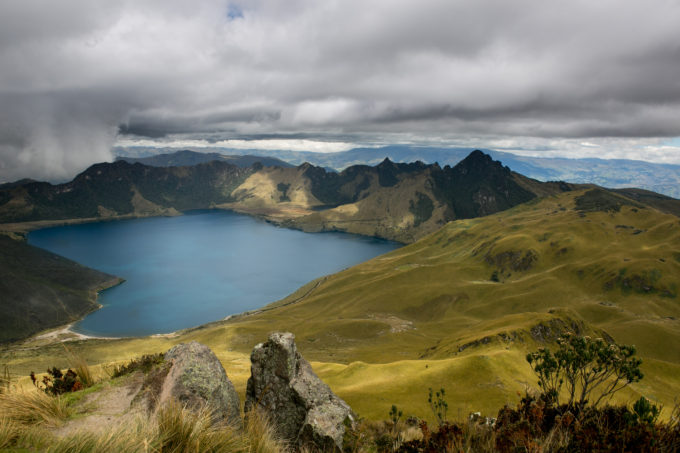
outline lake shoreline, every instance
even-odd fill
[[[317,235],[301,235],[300,230],[282,227],[262,216],[270,212],[241,212],[221,206],[210,209],[187,211],[176,220],[160,220],[160,224],[149,222],[129,224],[120,230],[113,226],[95,227],[92,231],[125,231],[125,234],[113,233],[116,240],[112,242],[100,233],[84,234],[89,243],[81,243],[75,253],[69,253],[66,248],[50,247],[49,238],[62,236],[59,241],[77,244],[79,236],[92,229],[75,225],[106,223],[94,221],[58,222],[72,232],[64,238],[59,230],[41,233],[40,236],[27,235],[26,239],[30,245],[41,247],[95,269],[99,269],[111,275],[125,275],[126,280],[119,278],[95,289],[96,307],[69,325],[63,325],[57,337],[72,331],[72,338],[134,338],[154,335],[153,331],[167,332],[159,335],[173,335],[180,331],[223,320],[259,312],[269,305],[285,298],[309,282],[362,262],[402,246],[395,242],[369,236],[342,232],[340,242]],[[220,268],[216,278],[222,279],[238,275],[238,269],[251,262],[246,281],[235,278],[237,293],[230,291],[220,291],[219,286],[194,294],[196,286],[207,273],[203,273],[192,280],[192,268],[187,283],[181,282],[180,291],[170,291],[174,300],[167,305],[167,314],[182,313],[175,301],[201,300],[200,309],[186,318],[187,325],[173,320],[171,315],[159,320],[150,311],[159,307],[152,293],[149,298],[146,288],[152,288],[152,284],[139,280],[135,267],[147,273],[149,269],[158,268],[156,261],[147,264],[146,256],[154,256],[150,249],[146,249],[144,244],[160,242],[162,253],[167,254],[169,249],[190,250],[193,256],[183,258],[179,255],[179,262],[202,263],[207,255],[211,261],[209,270]],[[92,241],[108,244],[103,248],[115,250],[116,262],[93,261],[92,256],[112,256],[100,250]],[[117,286],[127,280],[133,285],[124,290],[110,294],[102,300],[99,293]],[[233,225],[237,230],[225,229],[233,222],[223,223],[222,215],[235,215],[234,219],[242,218]],[[82,325],[77,324],[103,307],[107,306],[106,316],[101,314]],[[290,256],[297,256],[296,262],[304,263],[304,272],[290,268]],[[191,238],[177,240],[162,234],[182,227],[181,238]],[[278,256],[273,261],[268,258],[262,262],[262,255],[255,250],[268,250]],[[134,316],[126,314],[117,301],[124,301],[124,307],[133,307],[137,312]],[[257,274],[272,275],[271,282],[261,290],[262,280]],[[180,265],[173,277],[173,281],[187,276]],[[118,250],[136,249],[134,253],[121,259]],[[207,220],[190,220],[193,211],[197,216],[208,215]],[[258,287],[248,289],[247,285],[255,277]],[[229,244],[222,252],[215,248],[215,244]],[[250,239],[244,242],[243,228],[248,231]],[[171,252],[163,260],[173,260],[176,252]],[[215,310],[227,313],[210,317],[210,313]],[[209,242],[209,254],[203,251],[206,245],[201,242]],[[130,270],[126,263],[137,263]],[[219,230],[219,236],[211,236],[215,230]],[[48,225],[32,223],[32,227]],[[161,236],[154,233],[159,227]],[[261,230],[274,228],[270,233]],[[150,216],[159,219],[168,216]],[[137,238],[132,243],[127,238]],[[351,235],[358,239],[346,239]],[[198,244],[195,238],[203,238]]]

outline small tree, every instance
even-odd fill
[[[391,422],[392,420],[393,432],[396,434],[398,430],[398,424],[403,414],[403,413],[400,409],[399,411],[396,405],[392,405],[389,415]]]
[[[568,396],[567,404],[571,406],[578,405],[582,408],[593,396],[598,395],[592,406],[597,406],[603,399],[609,397],[629,384],[640,381],[643,376],[640,370],[641,360],[635,357],[635,347],[607,343],[600,338],[580,337],[569,334],[558,340],[558,349],[553,353],[545,347],[528,354],[526,358],[539,379],[539,385],[549,401],[558,402],[560,391],[564,383]]]
[[[445,389],[443,388],[433,394],[432,388],[429,388],[428,399],[428,403],[432,411],[440,426],[446,422],[447,418],[448,404],[445,400]]]

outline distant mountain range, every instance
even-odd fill
[[[172,153],[161,154],[145,157],[137,157],[117,156],[116,161],[123,160],[129,163],[140,163],[145,165],[162,167],[183,166],[190,166],[213,161],[223,161],[241,167],[249,167],[259,162],[263,166],[270,166],[291,167],[294,165],[277,158],[252,155],[225,155],[218,153],[201,153],[188,150],[183,150]]]
[[[453,167],[421,163],[399,164],[386,159],[376,166],[355,165],[337,173],[306,163],[297,167],[265,167],[258,163],[244,168],[218,160],[182,167],[158,167],[120,161],[94,165],[68,183],[57,185],[31,181],[0,188],[0,223],[76,219],[103,219],[126,216],[172,215],[184,210],[220,207],[262,216],[275,222],[309,231],[338,230],[410,242],[437,229],[450,220],[476,217],[500,211],[537,197],[571,190],[574,186],[564,183],[542,183],[513,172],[480,151],[475,151]],[[172,156],[156,156],[155,162],[170,162]]]
[[[0,223],[59,221],[71,219],[106,219],[133,216],[172,215],[191,209],[224,208],[259,216],[283,225],[308,231],[342,231],[386,238],[408,243],[434,231],[451,220],[478,217],[501,211],[535,198],[573,190],[581,186],[562,182],[540,182],[512,171],[481,151],[474,151],[453,167],[419,162],[407,164],[384,159],[376,166],[356,165],[348,167],[339,173],[306,163],[299,166],[264,166],[259,160],[250,166],[240,167],[220,159],[189,166],[152,166],[120,160],[93,165],[70,182],[58,185],[27,180],[0,187]],[[626,189],[625,195],[669,213],[680,212],[680,200],[640,189]],[[212,155],[183,151],[175,154],[154,156],[144,161],[167,165],[201,160]]]
[[[620,159],[612,160],[587,158],[583,159],[529,157],[503,152],[483,149],[483,151],[513,170],[528,177],[544,181],[564,181],[572,183],[590,183],[613,188],[633,187],[646,189],[680,199],[680,165],[650,163],[642,161]],[[421,161],[429,164],[437,162],[442,166],[448,165],[453,166],[467,156],[475,148],[442,148],[396,145],[376,148],[358,148],[343,152],[329,153],[302,152],[279,150],[245,150],[210,148],[212,152],[245,155],[256,153],[265,156],[275,157],[295,165],[306,162],[329,169],[341,170],[353,165],[376,165],[387,157],[394,162],[410,162]],[[175,151],[170,149],[134,147],[132,148],[117,148],[113,151],[120,155],[145,156]]]

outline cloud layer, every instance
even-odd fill
[[[27,176],[56,179],[69,177],[89,164],[110,158],[110,147],[123,136],[239,139],[273,136],[362,143],[398,142],[469,143],[488,148],[494,143],[512,143],[511,150],[547,148],[556,153],[586,152],[590,142],[615,155],[616,148],[629,150],[626,157],[680,162],[680,148],[663,144],[680,133],[680,4],[676,1],[623,2],[611,0],[566,2],[485,0],[358,1],[274,0],[184,2],[163,0],[111,2],[84,0],[2,2],[0,17],[0,181]]]

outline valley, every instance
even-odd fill
[[[266,307],[169,335],[112,340],[70,338],[69,346],[102,367],[146,353],[161,352],[178,343],[196,340],[214,349],[241,395],[245,390],[251,348],[276,329],[294,332],[299,349],[322,378],[363,417],[382,420],[393,403],[413,415],[428,418],[426,388],[446,387],[452,411],[494,413],[502,404],[517,402],[519,393],[536,386],[535,377],[523,357],[527,352],[552,343],[567,331],[636,345],[646,378],[617,395],[617,402],[632,401],[642,395],[669,407],[680,390],[678,349],[664,346],[680,342],[680,308],[677,294],[680,283],[680,220],[673,213],[678,201],[644,192],[611,191],[595,187],[539,183],[501,169],[499,174],[509,176],[505,184],[527,199],[505,205],[479,203],[470,205],[485,217],[460,218],[444,224],[445,205],[436,205],[446,184],[436,179],[437,170],[428,168],[435,182],[427,196],[433,203],[432,216],[440,215],[429,233],[426,219],[421,232],[401,239],[411,244],[338,273],[308,283],[289,296]],[[386,161],[381,169],[362,170],[374,175],[368,195],[352,203],[351,182],[357,179],[345,174],[348,181],[331,178],[337,188],[325,193],[316,189],[309,168],[277,169],[247,175],[230,195],[247,208],[264,210],[296,204],[310,209],[339,200],[345,204],[280,221],[304,229],[298,219],[312,218],[326,223],[323,229],[341,229],[329,216],[340,211],[368,212],[368,201],[375,196],[372,212],[394,213],[404,197],[385,200],[386,186],[414,194],[428,187],[409,178],[423,170],[419,164],[404,168]],[[12,345],[3,356],[18,376],[52,365],[62,348],[54,339],[34,338]],[[478,195],[499,185],[482,182],[465,186],[470,190],[461,200],[484,200]],[[452,199],[453,212],[465,213],[465,203]],[[488,162],[474,157],[462,175],[471,173],[475,162]],[[392,186],[383,185],[395,168],[397,176]],[[290,184],[284,191],[277,184]],[[290,201],[281,201],[281,191]]]
[[[199,325],[245,311],[255,309],[286,296],[310,280],[333,273],[394,249],[400,244],[378,239],[341,233],[311,234],[291,229],[279,228],[256,218],[222,210],[187,211],[183,216],[146,218],[83,224],[38,230],[28,234],[28,244],[60,255],[87,266],[125,278],[125,283],[99,293],[97,301],[103,307],[72,326],[76,332],[105,337],[142,336],[167,333]]]

